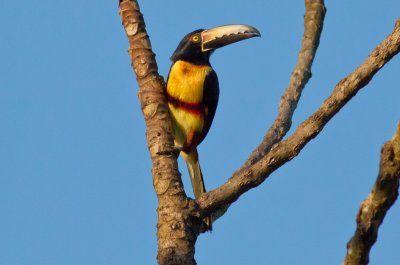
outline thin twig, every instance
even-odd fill
[[[297,63],[291,75],[289,84],[281,98],[278,115],[259,146],[254,150],[248,160],[244,163],[244,168],[256,162],[270,150],[272,146],[282,140],[291,127],[293,115],[301,96],[302,91],[312,75],[311,72],[311,68],[319,43],[321,33],[323,28],[323,24],[326,11],[323,0],[306,0],[305,3],[306,10],[304,18],[304,31],[302,39],[302,45],[298,57]]]
[[[397,199],[398,195],[400,172],[400,123],[399,123],[394,137],[389,141],[383,145],[381,152],[380,171],[377,179],[370,193],[361,205],[357,215],[357,227],[355,233],[347,245],[347,254],[342,265],[365,265],[369,263],[369,254],[371,249],[377,238],[379,228],[387,212]]]

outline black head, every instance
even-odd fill
[[[209,60],[212,50],[207,51],[203,52],[202,49],[202,38],[201,33],[205,30],[199,29],[185,35],[179,44],[177,48],[171,57],[171,61],[175,62],[179,60],[187,61],[196,64],[209,64]]]
[[[187,61],[196,64],[209,64],[209,60],[210,56],[215,49],[252,37],[260,36],[260,32],[254,27],[243,25],[228,25],[205,30],[202,29],[196,30],[188,34],[182,39],[177,48],[170,59],[174,62],[181,60]]]

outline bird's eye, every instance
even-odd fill
[[[194,42],[198,42],[200,39],[198,35],[196,35],[192,37],[192,41]]]

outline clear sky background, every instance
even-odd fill
[[[138,89],[127,51],[128,45],[118,12],[118,1],[0,1],[0,265],[139,265],[156,263],[156,213],[157,201],[152,185],[150,160],[145,140],[145,128],[137,96]],[[214,231],[200,236],[197,243],[196,256],[198,264],[272,264],[277,265],[308,264],[341,264],[345,254],[347,242],[355,230],[355,217],[360,204],[369,192],[377,176],[381,145],[393,136],[400,113],[400,59],[399,55],[382,69],[366,88],[362,90],[296,158],[275,172],[259,187],[242,196],[214,226]],[[295,64],[303,30],[304,1],[182,1],[164,1],[146,0],[140,2],[161,74],[167,76],[170,64],[169,57],[184,34],[198,28],[208,28],[231,23],[242,23],[255,26],[262,32],[262,38],[252,39],[218,50],[212,57],[212,63],[219,76],[221,91],[219,107],[210,133],[199,149],[202,166],[208,190],[218,187],[242,164],[260,141],[276,116],[279,100]],[[306,88],[294,117],[293,129],[314,111],[331,92],[335,84],[361,63],[377,44],[391,32],[400,13],[400,0],[351,1],[325,1],[328,10],[320,45],[313,67],[313,76]],[[371,264],[399,265],[400,205],[398,201],[387,215],[371,254]],[[188,195],[192,194],[185,165],[179,159]]]

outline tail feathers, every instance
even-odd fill
[[[202,194],[206,192],[203,177],[200,166],[199,161],[197,158],[197,151],[196,153],[196,158],[192,157],[192,153],[188,155],[188,159],[186,161],[187,166],[189,173],[191,181],[194,194],[196,199],[200,197]]]
[[[200,197],[202,194],[206,192],[203,177],[200,166],[200,163],[199,163],[197,150],[195,150],[190,153],[183,153],[182,151],[182,155],[186,162],[190,177],[194,194],[196,199]],[[208,216],[203,219],[202,229],[201,230],[205,231],[212,230],[212,221],[211,216]]]

